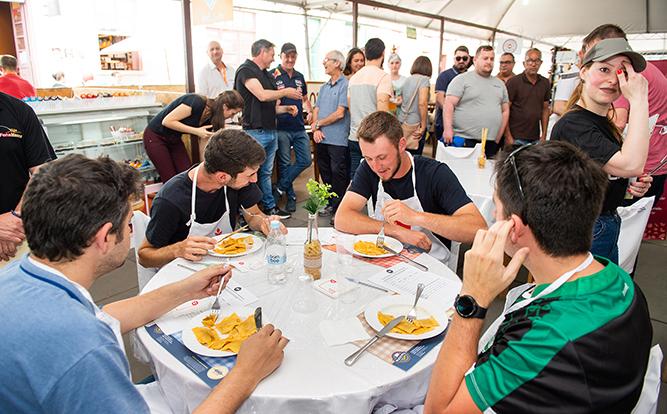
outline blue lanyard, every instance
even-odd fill
[[[86,304],[69,288],[57,282],[41,276],[31,272],[24,268],[23,265],[20,265],[21,270],[30,276],[41,281],[51,285],[66,292],[69,296],[83,305],[86,306]]]

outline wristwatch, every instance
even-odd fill
[[[314,129],[317,130],[319,129],[319,121],[316,121],[314,125]]]
[[[488,309],[479,306],[473,297],[469,295],[457,295],[454,305],[456,312],[463,318],[475,318],[484,319]]]

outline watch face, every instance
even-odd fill
[[[475,312],[476,308],[476,304],[474,300],[471,296],[465,295],[463,296],[459,296],[455,304],[457,312],[464,317],[469,317]]]

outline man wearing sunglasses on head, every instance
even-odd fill
[[[460,74],[466,72],[470,66],[470,61],[471,61],[468,48],[462,45],[455,49],[454,60],[454,65],[450,68],[440,73],[436,81],[435,89],[436,95],[436,107],[435,130],[437,138],[442,139],[444,125],[443,118],[443,112],[445,96],[448,86],[453,79]]]

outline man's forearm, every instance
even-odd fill
[[[507,128],[509,116],[509,110],[503,110],[502,113],[502,121],[501,126],[499,130],[495,139],[496,142],[499,143],[506,128]]]
[[[486,229],[486,223],[480,213],[467,213],[452,216],[448,215],[420,212],[414,215],[415,225],[425,228],[436,234],[451,240],[466,243],[472,243],[478,229]]]
[[[146,324],[190,299],[181,293],[177,283],[170,284],[158,289],[145,294],[122,300],[104,306],[104,311],[120,321],[122,334],[130,331]]]
[[[382,221],[376,220],[358,211],[350,210],[342,210],[339,208],[335,222],[335,228],[338,230],[346,233],[355,234],[378,233],[382,225]]]
[[[345,111],[339,111],[337,110],[332,113],[326,117],[318,121],[320,127],[330,125],[344,118]]]
[[[483,320],[475,318],[465,319],[455,314],[450,324],[449,329],[433,369],[424,407],[424,412],[429,414],[445,412],[452,401],[463,381],[466,372],[476,362],[478,342],[483,324]]]
[[[445,131],[450,130],[454,127],[452,126],[453,122],[454,104],[446,102],[445,100],[445,105],[443,111],[443,126],[445,130]]]
[[[158,248],[150,246],[141,246],[138,252],[139,264],[148,268],[154,267],[159,268],[173,260],[177,257],[175,251],[175,244],[170,245]]]
[[[247,398],[251,395],[257,384],[253,379],[241,372],[235,367],[211,392],[201,405],[196,408],[193,414],[234,414]]]
[[[541,133],[541,137],[547,138],[546,137],[550,112],[548,105],[543,108],[543,110],[541,120],[541,126],[542,130]]]

